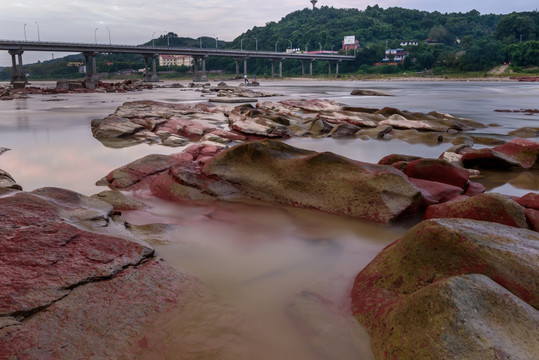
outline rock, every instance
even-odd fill
[[[351,91],[351,95],[356,96],[394,96],[388,94],[376,91],[370,90],[359,89],[355,89]]]
[[[368,164],[348,159],[328,152],[318,153],[293,147],[277,141],[266,140],[238,145],[220,153],[208,162],[201,170],[205,181],[212,180],[208,183],[196,182],[191,186],[222,199],[241,198],[249,198],[301,207],[312,208],[347,216],[353,216],[384,223],[389,222],[416,209],[421,199],[419,191],[406,179],[401,172],[388,166]],[[227,192],[218,192],[219,188]]]
[[[419,159],[408,162],[405,172],[408,177],[440,182],[456,186],[464,189],[468,181],[470,175],[465,169],[451,164],[446,161],[438,159]]]
[[[329,135],[335,138],[352,137],[354,137],[356,132],[357,133],[360,129],[361,128],[355,125],[349,124],[343,123],[345,124],[340,124],[335,126],[330,132]]]
[[[252,102],[255,103],[259,101],[255,98],[251,98],[233,97],[219,97],[215,98],[212,98],[208,100],[209,102],[220,103],[250,103]]]
[[[516,202],[522,206],[528,208],[539,210],[539,194],[537,193],[529,193],[519,198],[515,199]]]
[[[112,189],[126,189],[134,185],[147,178],[158,174],[169,169],[173,165],[184,163],[192,160],[191,154],[185,153],[185,158],[154,154],[146,156],[111,172],[106,177],[106,184]]]
[[[538,345],[535,333],[538,325],[539,289],[537,266],[539,259],[539,234],[529,230],[516,228],[496,223],[464,219],[433,219],[422,222],[411,229],[399,240],[386,247],[370,264],[357,275],[352,291],[352,309],[356,317],[369,330],[374,353],[377,358],[415,358],[419,359],[466,358],[472,359],[527,358],[536,351]]]
[[[515,166],[525,168],[529,168],[538,167],[539,147],[539,143],[533,141],[522,139],[516,139],[494,148],[472,149],[470,148],[462,150],[463,157],[462,158],[463,163],[466,167],[485,168],[497,168],[506,169]]]
[[[22,190],[22,187],[18,184],[16,182],[11,175],[3,170],[0,169],[0,188],[11,189],[18,190]]]
[[[495,222],[511,226],[523,228],[528,228],[524,209],[514,201],[507,197],[500,194],[492,193],[486,193],[469,198],[464,197],[447,202],[443,204],[432,205],[427,208],[424,219],[439,218],[463,218]]]
[[[514,136],[520,138],[528,138],[539,137],[539,127],[525,127],[509,132],[509,135]]]
[[[392,165],[395,163],[400,162],[404,162],[408,163],[408,162],[420,159],[421,157],[411,155],[395,154],[391,154],[384,157],[378,161],[378,164],[383,165]]]
[[[447,202],[462,194],[464,190],[460,187],[435,181],[426,180],[422,179],[410,178],[410,182],[418,188],[421,192],[425,205],[429,205]]]
[[[534,209],[530,208],[525,208],[524,210],[525,212],[527,221],[530,229],[539,232],[539,210]]]
[[[130,197],[119,191],[115,190],[107,190],[91,196],[91,198],[97,199],[108,203],[112,205],[114,210],[139,210],[148,208],[148,205],[143,202]]]
[[[391,314],[388,319],[391,339],[381,346],[385,358],[444,359],[531,359],[535,356],[539,343],[533,333],[539,324],[538,312],[530,306],[484,275],[472,274],[448,278],[424,287],[407,297]]]

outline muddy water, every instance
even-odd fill
[[[208,286],[198,303],[187,310],[166,314],[158,328],[147,329],[157,344],[140,357],[152,359],[158,349],[161,359],[372,359],[367,333],[348,314],[348,294],[353,278],[385,246],[402,235],[409,225],[383,226],[312,211],[254,204],[213,203],[202,206],[170,204],[136,194],[153,205],[148,212],[125,212],[125,218],[135,224],[160,223],[176,224],[176,228],[165,241],[153,241],[157,254],[170,264],[197,276]],[[0,146],[12,149],[0,155],[0,168],[10,173],[26,191],[46,186],[62,187],[90,195],[105,189],[95,187],[95,182],[115,168],[152,153],[170,154],[181,150],[157,146],[142,145],[121,149],[107,148],[91,137],[90,121],[111,114],[123,102],[143,99],[174,102],[194,102],[207,100],[199,93],[174,89],[157,89],[140,93],[40,96],[0,103]],[[506,139],[509,131],[527,126],[538,127],[539,115],[528,116],[521,113],[494,113],[495,109],[537,108],[539,84],[501,83],[432,83],[414,82],[380,83],[368,82],[273,81],[262,84],[260,90],[283,94],[272,101],[292,97],[329,98],[352,106],[395,107],[412,111],[439,111],[470,118],[488,125],[497,124],[474,132]],[[375,162],[385,155],[399,153],[437,158],[449,145],[412,145],[399,141],[312,139],[289,139],[289,144],[319,151],[331,151],[357,160]],[[511,173],[485,172],[481,180],[488,190],[517,195],[539,190],[538,171],[520,171]],[[393,97],[350,97],[350,90],[359,88],[389,92]]]
[[[199,318],[185,319],[185,314],[178,314],[178,321],[167,321],[161,330],[177,334],[178,339],[191,335],[202,342],[188,345],[199,355],[211,356],[219,348],[220,358],[265,359],[372,359],[368,335],[351,316],[348,296],[354,276],[386,245],[404,233],[406,226],[384,226],[313,211],[283,207],[269,207],[262,204],[235,204],[220,202],[206,206],[192,207],[177,205],[146,199],[154,207],[148,213],[135,212],[123,213],[127,220],[135,224],[144,224],[155,220],[180,226],[165,242],[155,242],[156,251],[165,261],[188,273],[195,274],[211,288],[220,305],[206,304],[201,309],[212,321]],[[223,329],[226,344],[221,344],[222,338],[212,338],[216,327]],[[178,354],[171,349],[165,352],[172,359]],[[185,326],[189,319],[194,322],[190,326]],[[229,315],[223,321],[224,311]]]

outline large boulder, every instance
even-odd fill
[[[426,210],[424,219],[439,218],[462,218],[489,221],[516,227],[527,228],[526,215],[523,207],[508,197],[497,193],[487,193],[471,197],[461,197],[445,203],[430,205]]]
[[[369,331],[374,352],[377,358],[430,359],[448,358],[491,359],[507,358],[524,359],[534,358],[538,345],[536,330],[538,325],[539,289],[537,263],[539,263],[539,233],[495,223],[464,219],[434,219],[424,221],[408,231],[404,237],[388,246],[363,270],[356,277],[352,291],[352,309],[356,317]],[[469,274],[481,274],[485,276],[462,276]]]
[[[317,209],[341,215],[358,217],[378,222],[386,223],[415,210],[422,199],[420,193],[401,172],[389,166],[369,164],[351,160],[329,152],[319,153],[293,147],[278,141],[265,140],[238,145],[220,153],[208,162],[200,171],[206,180],[192,185],[220,199],[230,199],[247,198]]]

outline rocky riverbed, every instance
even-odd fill
[[[0,220],[2,225],[0,264],[0,348],[7,358],[150,358],[157,353],[163,358],[189,358],[249,359],[249,354],[238,354],[233,345],[249,337],[250,327],[233,314],[237,311],[217,302],[211,289],[200,280],[166,264],[157,257],[150,243],[166,240],[177,225],[154,224],[138,226],[126,222],[120,213],[135,210],[143,215],[148,207],[136,194],[204,207],[218,200],[249,204],[255,202],[305,208],[376,223],[417,222],[406,234],[383,250],[349,285],[354,318],[369,331],[375,358],[415,358],[532,359],[539,348],[536,332],[538,326],[539,196],[534,192],[518,197],[486,192],[480,181],[482,170],[527,171],[536,175],[539,170],[539,143],[519,137],[510,141],[470,135],[467,131],[484,126],[471,120],[440,113],[414,113],[391,108],[351,108],[329,100],[294,99],[233,106],[210,103],[186,104],[140,101],[124,103],[114,114],[92,122],[92,135],[106,146],[117,148],[149,143],[179,148],[175,155],[149,155],[108,173],[98,183],[111,189],[90,197],[54,187],[25,192],[7,172],[0,173]],[[378,139],[382,143],[394,139],[429,144],[447,143],[447,150],[437,158],[423,158],[410,154],[395,154],[365,163],[328,152],[316,152],[291,146],[281,141],[291,137]],[[324,341],[342,341],[342,347],[359,349],[360,328],[337,339],[328,331],[329,319],[348,316],[340,310],[349,303],[328,291],[304,290],[290,306],[290,317],[303,329],[310,344],[321,357],[331,358],[324,350]],[[217,339],[214,345],[187,338],[163,345],[163,325],[171,312],[176,322],[193,323],[193,315],[202,314],[198,321],[214,331]]]

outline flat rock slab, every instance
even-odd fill
[[[199,301],[201,283],[197,279],[180,273],[155,258],[153,248],[141,241],[135,242],[116,236],[105,234],[110,227],[110,233],[117,233],[113,225],[112,206],[108,203],[66,190],[54,188],[42,188],[31,193],[9,190],[3,191],[0,200],[0,317],[0,358],[19,359],[133,358],[124,355],[138,347],[137,335],[161,313],[191,301]],[[100,233],[84,230],[92,228],[100,229]]]
[[[257,102],[259,101],[255,98],[236,98],[230,97],[232,98],[224,97],[215,97],[217,98],[212,98],[208,100],[209,102],[218,103],[244,103]]]

